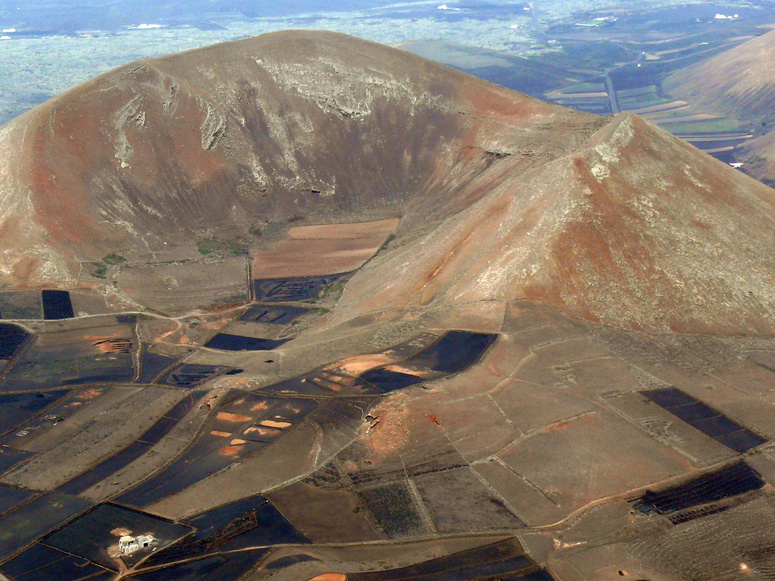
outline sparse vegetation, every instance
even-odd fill
[[[391,233],[375,253],[373,257],[371,258],[378,256],[382,251],[386,249],[389,244],[395,239],[395,235]]]
[[[342,293],[348,279],[342,278],[324,288],[321,299],[325,300],[332,299],[338,300]]]
[[[582,82],[562,88],[562,93],[567,94],[590,93],[607,91],[604,83]]]
[[[320,295],[320,296],[307,299],[302,302],[315,303],[323,301],[331,301],[335,302],[341,294],[347,282],[347,278],[342,278],[324,287]]]
[[[192,259],[186,258],[185,259],[175,260],[169,260],[160,262],[159,264],[165,265],[178,264],[183,264],[188,263],[192,261]]]
[[[672,133],[677,134],[695,134],[718,133],[731,132],[740,130],[740,125],[733,120],[727,119],[712,119],[704,121],[688,122],[666,123],[662,124],[663,127]]]
[[[121,255],[116,253],[112,253],[105,256],[99,261],[89,263],[94,267],[94,271],[91,274],[92,278],[107,279],[107,272],[110,266],[114,266],[127,261],[127,259]]]
[[[102,279],[106,279],[106,275],[108,266],[101,262],[91,263],[96,267],[94,271],[91,276]]]
[[[198,245],[198,250],[200,254],[207,255],[215,253],[236,256],[245,256],[249,255],[249,248],[247,243],[241,240],[225,240],[212,238],[201,240]]]
[[[109,265],[114,265],[119,264],[123,262],[126,262],[126,258],[120,255],[115,253],[111,253],[102,258],[102,262],[103,262]]]
[[[236,295],[232,295],[216,299],[212,304],[214,306],[232,305],[241,304],[247,302],[247,296],[243,294]]]

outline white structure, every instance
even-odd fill
[[[149,546],[155,541],[153,535],[139,535],[137,538],[129,535],[125,535],[120,538],[118,547],[121,554],[128,555],[132,554],[137,551]]]
[[[139,549],[139,545],[137,541],[134,537],[128,535],[124,535],[119,540],[119,551],[123,554],[129,554],[133,553]]]

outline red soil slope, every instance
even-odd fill
[[[0,280],[4,286],[78,283],[78,264],[118,250],[129,257],[174,246],[192,246],[202,236],[241,236],[257,223],[296,221],[304,225],[400,218],[393,246],[367,263],[349,283],[333,318],[348,319],[367,312],[522,298],[547,302],[574,316],[646,331],[768,335],[775,333],[775,236],[775,192],[634,116],[602,118],[544,104],[394,49],[332,33],[286,32],[132,64],[95,79],[20,117],[0,131]]]

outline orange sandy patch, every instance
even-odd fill
[[[92,341],[92,345],[97,348],[101,352],[106,354],[113,353],[127,353],[131,352],[132,344],[131,340],[127,338],[112,338],[102,337],[104,338],[99,338]]]
[[[220,330],[226,326],[230,322],[230,318],[219,318],[219,319],[208,321],[203,321],[201,324],[202,327],[208,330]]]
[[[327,385],[326,387],[332,391],[337,392],[341,391],[341,386],[336,384],[336,383],[331,384],[333,385]],[[323,380],[328,379],[324,377],[317,376],[317,377],[312,378],[314,383],[314,381]],[[306,381],[306,378],[305,380],[302,381]]]
[[[371,411],[371,415],[379,420],[368,426],[364,425],[365,431],[361,439],[371,451],[373,460],[377,462],[384,458],[392,456],[404,448],[409,441],[409,431],[408,427],[409,409],[406,405],[409,401],[405,394],[397,394],[380,403]]]
[[[267,427],[279,429],[284,429],[293,425],[289,422],[284,421],[268,420],[263,420],[260,424]]]
[[[227,388],[240,389],[245,388],[250,386],[252,380],[250,377],[230,376],[224,376],[217,379],[216,386],[219,387]]]
[[[570,427],[571,423],[570,421],[565,421],[550,426],[544,429],[542,433],[546,433],[554,431],[563,430],[566,428]]]
[[[219,437],[229,437],[233,434],[227,432],[217,431],[211,431],[210,434]]]
[[[130,535],[132,531],[123,527],[119,527],[110,531],[111,534],[117,537],[121,537],[126,535]]]
[[[246,441],[241,439],[235,439],[230,442],[231,447],[232,446],[237,446],[242,445],[246,443]]]
[[[227,456],[236,457],[243,446],[228,446],[221,449],[219,453],[222,455]]]
[[[229,422],[233,422],[238,423],[249,421],[253,419],[253,418],[227,412],[219,412],[217,415],[217,419]]]
[[[279,433],[279,430],[262,427],[252,426],[244,431],[245,434],[257,433],[264,436],[275,435]]]
[[[268,404],[265,402],[261,402],[257,404],[255,404],[252,408],[251,406],[251,411],[263,411],[268,409]]]
[[[385,370],[401,373],[412,375],[419,377],[423,375],[416,370],[409,369],[398,365],[389,365],[384,367]]]
[[[253,275],[255,279],[312,276],[349,272],[358,268],[374,255],[387,238],[395,229],[398,223],[397,218],[375,222],[308,226],[290,228],[288,239],[277,242],[270,251],[261,252],[254,254]]]
[[[326,370],[331,369],[353,376],[357,376],[374,368],[388,364],[394,361],[382,354],[373,354],[369,355],[362,355],[342,360]]]
[[[81,400],[89,400],[97,397],[103,393],[101,389],[94,388],[90,389],[80,392],[76,397]]]
[[[347,575],[340,573],[325,573],[309,579],[308,581],[347,581]]]

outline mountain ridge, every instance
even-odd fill
[[[634,115],[599,117],[544,103],[397,50],[334,33],[290,31],[134,63],[101,76],[29,112],[1,129],[0,153],[12,162],[0,177],[1,234],[6,249],[0,255],[1,284],[8,288],[53,285],[101,287],[84,273],[84,266],[116,251],[137,266],[157,264],[175,248],[194,252],[201,239],[244,240],[245,253],[268,246],[293,221],[335,223],[400,217],[394,248],[374,258],[348,282],[334,318],[350,318],[383,309],[430,308],[476,301],[527,299],[546,302],[574,317],[650,332],[769,335],[775,333],[775,295],[768,283],[775,270],[775,243],[767,234],[775,224],[775,193]],[[205,270],[209,257],[193,261]],[[267,233],[249,239],[257,228]]]

